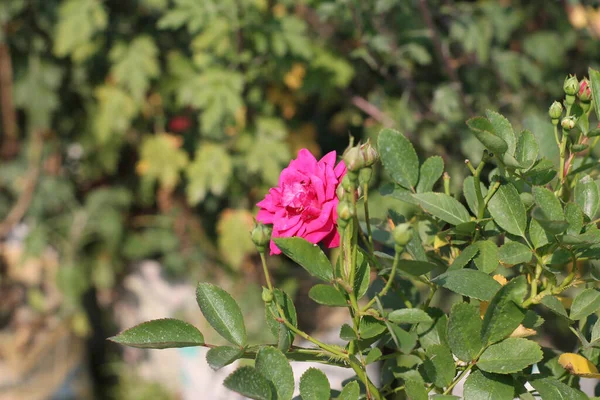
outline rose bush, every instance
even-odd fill
[[[336,154],[333,150],[318,161],[307,149],[301,149],[296,160],[291,161],[288,167],[284,169],[281,173],[277,187],[270,189],[264,200],[257,204],[260,209],[256,218],[259,222],[273,225],[273,237],[301,237],[314,244],[322,242],[330,248],[339,246],[339,234],[336,228],[338,198],[335,191],[346,171],[343,161],[336,165]],[[271,255],[282,253],[272,240],[270,244]]]
[[[310,368],[300,377],[299,391],[303,400],[455,399],[454,387],[462,381],[464,399],[524,400],[587,399],[579,384],[580,377],[600,378],[600,291],[596,290],[600,275],[600,238],[598,162],[591,151],[599,143],[600,129],[594,127],[600,118],[600,72],[590,69],[590,81],[581,84],[575,76],[565,80],[563,105],[554,102],[548,113],[550,129],[516,131],[513,124],[500,114],[490,110],[467,121],[468,128],[485,149],[477,165],[466,159],[464,168],[472,174],[463,183],[463,197],[451,195],[450,176],[441,157],[433,155],[422,162],[410,141],[399,131],[384,128],[378,135],[378,153],[368,144],[348,148],[343,157],[348,170],[336,192],[344,167],[341,163],[334,168],[335,154],[329,154],[319,163],[306,151],[283,172],[278,185],[260,205],[259,219],[273,226],[275,247],[318,280],[307,295],[321,306],[348,308],[348,319],[339,329],[340,343],[326,343],[301,330],[293,300],[271,280],[265,253],[271,228],[260,223],[251,234],[261,257],[266,286],[261,297],[265,303],[266,323],[277,344],[249,344],[241,308],[227,292],[209,283],[198,283],[197,301],[206,320],[231,346],[208,345],[198,329],[180,320],[155,320],[129,329],[111,340],[131,346],[156,348],[194,346],[208,346],[207,361],[215,370],[242,358],[255,360],[254,364],[239,367],[223,382],[226,387],[250,398],[291,400],[296,386],[290,361],[314,361],[352,369],[356,373],[339,392],[331,389],[327,376],[317,368]],[[403,202],[388,210],[386,221],[369,219],[369,186],[373,164],[379,157],[391,182],[380,186],[380,193]],[[573,344],[550,343],[543,336],[556,329],[573,333]],[[315,242],[327,238],[326,244],[341,243],[340,255],[331,261]],[[382,380],[374,381],[367,373],[367,365],[379,362]],[[293,344],[297,335],[314,346],[304,347]],[[363,205],[365,218],[360,221],[357,208]],[[337,202],[338,220],[333,213]]]

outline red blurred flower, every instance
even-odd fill
[[[191,121],[189,117],[185,116],[175,116],[169,121],[168,126],[170,132],[177,133],[188,130],[191,126]]]

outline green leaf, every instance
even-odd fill
[[[360,387],[357,381],[351,381],[344,386],[339,396],[338,395],[338,400],[357,400],[359,399],[360,391]]]
[[[430,316],[424,311],[419,309],[414,308],[406,309],[400,309],[392,311],[387,317],[389,321],[398,324],[404,324],[402,323],[413,324],[423,322],[433,322]]]
[[[493,374],[477,370],[469,375],[464,384],[464,395],[465,399],[492,400],[513,400],[515,391],[513,379],[509,376]]]
[[[479,241],[475,243],[479,250],[478,256],[474,260],[476,267],[481,271],[487,274],[494,272],[498,266],[499,255],[499,251],[497,245],[489,239],[484,241]]]
[[[553,241],[553,239],[544,229],[536,219],[532,218],[529,225],[529,236],[533,245],[535,249],[537,249]]]
[[[227,377],[223,383],[225,387],[251,399],[262,400],[271,400],[273,397],[272,389],[268,380],[254,368],[249,366],[245,366],[240,368],[239,368]]]
[[[275,398],[279,400],[288,400],[292,399],[295,384],[294,379],[293,370],[284,354],[276,348],[267,346],[260,348],[256,357],[255,368],[260,373],[272,384],[274,391],[277,395]]]
[[[416,345],[417,341],[417,335],[413,332],[408,332],[397,325],[388,325],[388,331],[393,338],[391,338],[390,343],[393,342],[400,351],[405,354],[409,354],[413,350]]]
[[[449,266],[448,271],[458,270],[464,268],[475,256],[479,251],[479,247],[474,244],[472,244],[463,249],[459,255],[455,259],[451,265]]]
[[[506,152],[510,155],[515,154],[516,143],[516,139],[514,131],[509,121],[502,115],[494,111],[490,110],[486,110],[486,115],[492,126],[495,134],[506,142],[507,146]]]
[[[129,92],[134,100],[139,102],[143,100],[149,88],[152,79],[160,75],[160,66],[158,58],[159,50],[151,36],[141,35],[128,42],[117,42],[110,51],[109,57],[113,65],[110,72],[116,83]],[[135,71],[134,75],[131,71]]]
[[[409,379],[405,381],[405,389],[408,399],[413,400],[428,400],[428,394],[424,384],[423,383],[413,379]]]
[[[447,272],[436,277],[432,282],[445,288],[464,296],[487,301],[491,299],[500,287],[500,284],[487,274],[478,270],[468,269],[460,269]]]
[[[551,235],[555,235],[559,234],[563,232],[568,228],[568,224],[566,220],[550,220],[541,208],[536,206],[533,209],[531,213],[532,218],[536,220],[539,224],[547,233]]]
[[[553,192],[544,187],[538,186],[534,186],[532,189],[532,193],[537,206],[541,209],[548,220],[559,221],[564,220],[564,213],[561,204],[559,200]]]
[[[248,210],[243,208],[241,209],[226,209],[219,215],[216,226],[218,234],[217,239],[218,249],[223,261],[227,262],[233,268],[238,271],[248,256],[256,253],[256,248],[252,240],[251,235],[247,234],[253,229],[253,214]]]
[[[463,192],[468,205],[473,214],[476,215],[478,214],[478,206],[479,206],[475,190],[474,179],[472,176],[468,176],[463,182]],[[485,185],[480,182],[480,186],[483,196],[485,197],[487,193],[487,189]]]
[[[600,72],[589,67],[588,71],[590,82],[591,89],[592,93],[592,98],[596,100],[592,103],[594,103],[594,107],[596,115],[598,120],[600,120],[600,105],[597,99],[600,99]]]
[[[419,276],[428,273],[437,267],[432,263],[423,261],[410,260],[402,259],[398,261],[397,268],[402,271],[414,276]]]
[[[328,306],[337,307],[344,307],[348,305],[347,301],[345,297],[340,291],[333,287],[329,285],[325,284],[317,284],[311,288],[308,295],[311,299],[320,304]]]
[[[548,159],[542,158],[534,164],[532,168],[524,174],[525,178],[528,180],[531,185],[545,185],[552,181],[557,174],[557,172],[552,162]]]
[[[379,135],[378,142],[379,153],[383,164],[387,172],[395,182],[408,189],[415,187],[419,178],[419,160],[414,148],[408,139],[398,131],[386,128],[381,131]]]
[[[362,316],[359,326],[359,333],[361,339],[367,339],[375,337],[382,333],[386,330],[386,325],[382,322],[372,316]]]
[[[534,135],[528,130],[524,130],[520,135],[516,146],[515,155],[516,160],[526,169],[531,168],[537,159],[538,154],[539,150],[537,142]]]
[[[450,349],[445,345],[435,345],[429,347],[426,352],[427,357],[423,363],[425,371],[430,381],[437,387],[444,387],[449,385],[452,381],[456,372],[454,360]]]
[[[470,221],[470,215],[464,206],[456,199],[443,193],[435,193],[431,192],[427,193],[414,194],[413,197],[425,211],[442,220],[453,225],[457,225],[466,222]]]
[[[333,269],[331,264],[324,252],[316,245],[309,242],[303,238],[299,237],[291,237],[287,238],[277,238],[273,239],[278,248],[287,256],[304,268],[308,272],[312,275],[324,281],[329,282],[333,280]]]
[[[108,16],[102,4],[92,0],[71,0],[62,2],[58,10],[58,14],[59,18],[53,40],[54,46],[53,51],[56,56],[61,57],[69,55],[76,61],[82,61],[94,52],[96,46],[93,43],[93,39],[96,34],[105,29],[108,23]]]
[[[508,266],[513,266],[518,264],[527,263],[531,261],[533,254],[530,248],[523,244],[515,241],[505,242],[505,243],[499,250],[499,260],[503,265]]]
[[[442,158],[438,156],[433,156],[428,158],[427,158],[420,168],[419,181],[416,187],[417,194],[418,193],[432,192],[435,183],[439,180],[442,175],[444,171],[444,163]]]
[[[582,209],[583,213],[591,219],[593,219],[599,206],[600,198],[599,189],[595,182],[591,179],[589,175],[586,175],[575,184],[575,203]]]
[[[495,222],[503,229],[512,234],[524,237],[527,223],[527,217],[525,208],[516,189],[511,183],[507,183],[500,186],[488,203],[488,209]]]
[[[527,283],[524,275],[514,278],[499,289],[491,301],[487,309],[484,317],[481,335],[484,345],[496,342],[503,339],[512,333],[524,319],[525,315],[525,311],[520,307],[527,292]]]
[[[592,328],[591,335],[590,343],[593,343],[599,340],[600,338],[600,319],[598,319]]]
[[[448,345],[448,337],[447,332],[448,318],[442,311],[436,308],[429,308],[427,311],[434,321],[430,322],[419,323],[417,326],[417,333],[422,347],[426,349],[433,345],[442,344]]]
[[[600,292],[594,289],[585,289],[576,296],[573,301],[570,311],[570,319],[577,321],[584,318],[600,309]]]
[[[128,329],[109,339],[114,342],[132,347],[162,349],[171,348],[198,346],[204,344],[204,338],[201,332],[193,326],[181,320],[167,318],[148,321]]]
[[[185,188],[188,202],[190,205],[194,206],[200,203],[206,198],[207,194],[211,193],[218,197],[222,196],[227,188],[233,172],[233,165],[232,160],[224,146],[220,144],[215,144],[208,142],[203,142],[198,145],[193,162],[186,169],[186,174],[188,179],[188,183]]]
[[[529,366],[539,361],[543,358],[543,354],[539,345],[533,341],[521,338],[508,338],[487,348],[478,360],[477,365],[481,370],[492,373],[507,374],[518,372]]]
[[[565,213],[565,218],[569,225],[567,229],[567,233],[571,235],[580,235],[584,223],[583,218],[583,213],[580,207],[574,203],[570,202],[566,204],[564,211]]]
[[[155,135],[149,135],[142,143],[140,149],[140,155],[141,163],[147,167],[143,173],[144,177],[153,181],[158,181],[164,187],[169,188],[173,188],[180,182],[180,173],[188,163],[188,157],[186,152],[177,145],[173,136],[166,134],[159,134]]]
[[[359,249],[357,256],[354,287],[353,288],[356,295],[357,300],[360,300],[367,292],[369,287],[370,281],[370,268],[367,257],[363,252],[363,251]]]
[[[246,345],[247,340],[247,336],[242,313],[239,306],[231,296],[222,289],[212,284],[206,283],[199,283],[197,287],[196,296],[198,304],[204,316],[211,326],[225,339],[241,347]]]
[[[370,364],[378,360],[382,355],[382,353],[380,349],[376,347],[375,347],[370,350],[365,359],[365,364]]]
[[[242,357],[244,353],[244,348],[235,347],[227,346],[221,346],[212,348],[207,352],[206,357],[207,362],[213,370],[218,370],[232,363]]]
[[[274,289],[274,302],[266,306],[266,322],[273,335],[278,338],[278,348],[283,351],[287,351],[292,344],[296,334],[290,330],[286,325],[275,320],[273,314],[276,316],[280,316],[275,303],[279,305],[282,309],[286,318],[293,326],[297,326],[297,315],[294,304],[290,297],[286,293],[279,289]]]
[[[494,132],[494,128],[490,121],[484,117],[475,117],[466,121],[467,126],[470,128],[480,142],[489,150],[499,156],[500,156],[506,152],[508,148],[507,142],[500,137]]]
[[[482,348],[482,343],[480,338],[482,323],[478,307],[467,303],[457,303],[451,308],[450,317],[448,323],[448,339],[451,350],[460,360],[467,362],[472,361],[477,355]]]
[[[330,395],[330,387],[329,382],[325,374],[318,369],[311,367],[303,374],[300,380],[300,395],[302,396],[302,400],[318,400],[329,399]]]
[[[347,324],[343,324],[340,330],[340,338],[343,340],[349,341],[354,340],[358,338],[354,329]]]
[[[550,295],[542,298],[541,303],[542,304],[544,305],[553,312],[558,315],[563,317],[568,318],[568,315],[566,310],[563,304],[555,297]]]
[[[552,377],[537,377],[533,376],[527,380],[535,390],[537,390],[541,398],[545,400],[585,400],[590,399],[580,391],[573,388],[563,383]]]

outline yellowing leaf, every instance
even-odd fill
[[[508,282],[506,278],[506,277],[502,276],[504,275],[497,274],[493,276],[494,281],[495,280],[503,286]]]
[[[130,43],[118,42],[111,50],[109,56],[111,61],[114,63],[111,70],[111,74],[118,85],[127,90],[136,101],[140,101],[144,96],[150,84],[150,80],[158,76],[160,71],[160,67],[158,61],[158,49],[150,36],[143,35],[135,38]]]
[[[306,73],[306,70],[303,64],[295,63],[290,70],[284,77],[284,82],[291,90],[296,90],[302,87],[304,77]]]
[[[106,142],[114,134],[119,134],[123,135],[130,125],[138,110],[136,103],[126,91],[114,85],[105,85],[98,87],[95,91],[95,95],[98,101],[98,109],[94,116],[93,127],[96,138],[102,143]]]
[[[179,148],[181,142],[178,138],[168,134],[164,133],[149,137],[142,143],[140,151],[140,160],[136,168],[137,171],[152,181],[157,180],[164,188],[172,188],[178,183],[180,178],[179,174],[188,162],[188,157],[186,153]]]
[[[524,327],[521,323],[511,334],[510,337],[524,338],[527,337],[532,336],[538,334],[536,333],[538,332],[533,329]]]
[[[597,367],[588,360],[582,356],[578,354],[570,353],[563,353],[559,358],[558,362],[561,366],[574,375],[592,378],[600,378],[600,374],[598,371]]]
[[[107,14],[102,6],[102,2],[95,0],[69,0],[61,3],[58,11],[59,17],[54,39],[54,54],[60,57],[70,55],[77,61],[82,61],[86,56],[90,55],[90,51],[81,51],[82,48],[89,47],[93,38],[96,34],[107,26],[108,18]],[[78,53],[84,55],[84,57],[78,57]]]
[[[445,234],[441,233],[440,233],[435,236],[433,245],[435,250],[437,250],[449,244],[449,242],[447,239]]]
[[[245,257],[255,249],[250,234],[254,224],[253,215],[247,210],[241,209],[237,210],[227,209],[220,215],[217,225],[218,237],[218,247],[221,254],[225,261],[233,267],[239,269]]]

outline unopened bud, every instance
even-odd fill
[[[354,215],[354,210],[352,204],[346,200],[339,202],[337,207],[338,219],[338,223],[339,225],[339,220],[347,221],[351,219]]]
[[[272,291],[265,287],[263,287],[261,296],[264,303],[269,304],[272,302],[274,296]]]
[[[345,152],[344,151],[343,160],[349,172],[350,171],[357,172],[364,167],[366,163],[365,158],[363,153],[358,146],[348,148]]]
[[[579,89],[579,82],[576,76],[571,75],[571,76],[565,78],[563,89],[566,95],[571,96],[575,96],[577,93]]]
[[[568,130],[570,130],[574,128],[575,126],[575,119],[572,117],[566,117],[561,121],[561,125],[563,129]]]
[[[592,97],[591,87],[590,86],[589,81],[585,78],[580,82],[578,94],[577,95],[579,99],[583,102],[587,103],[591,101]]]
[[[254,228],[251,233],[251,238],[257,249],[261,253],[265,251],[266,247],[269,243],[271,238],[272,231],[272,227],[261,223],[256,223]]]
[[[552,120],[557,120],[561,117],[563,110],[563,108],[560,102],[556,101],[550,106],[549,111],[549,115]]]
[[[409,243],[412,238],[413,234],[411,225],[408,223],[403,223],[396,226],[393,232],[393,237],[396,244],[398,246],[404,247]]]
[[[341,200],[345,197],[346,193],[347,193],[342,184],[339,184],[336,189],[336,195],[339,200]]]
[[[353,192],[351,191],[355,190],[355,180],[354,183],[351,179],[350,175],[347,173],[343,178],[341,184],[342,187],[344,191],[349,192]]]
[[[582,152],[582,151],[586,150],[589,146],[586,144],[575,144],[571,146],[571,151],[574,153]]]
[[[359,173],[359,189],[363,187],[361,186],[367,184],[370,182],[372,175],[372,168],[370,167],[364,167]]]
[[[379,155],[377,151],[371,144],[369,140],[366,143],[360,146],[361,152],[363,153],[363,157],[365,161],[365,167],[369,167],[375,164],[379,159]]]

